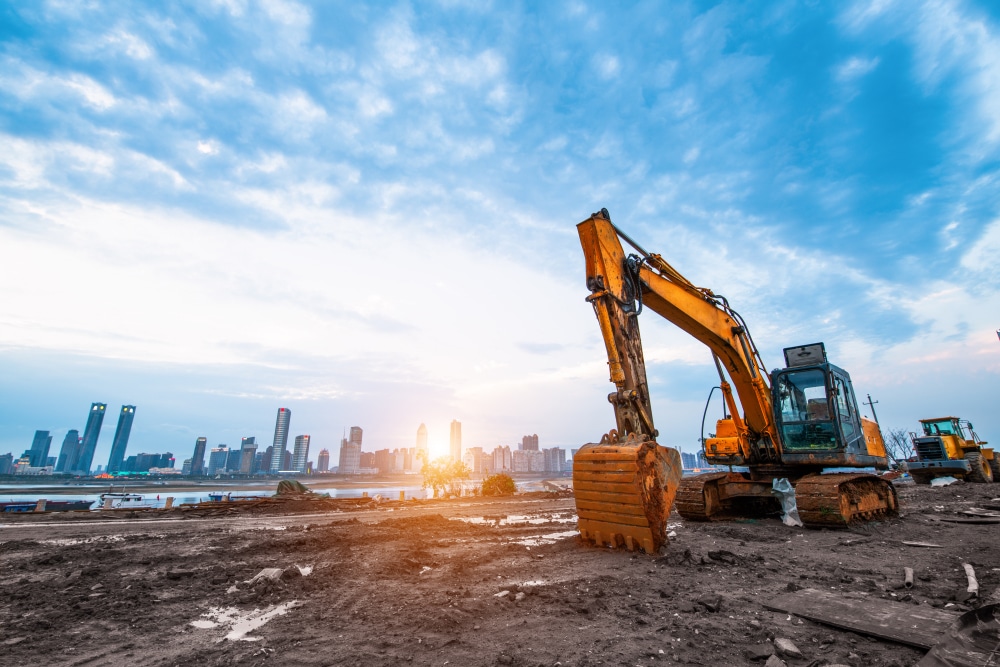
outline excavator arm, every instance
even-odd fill
[[[767,374],[745,325],[724,299],[707,289],[696,287],[658,255],[645,252],[612,224],[605,209],[577,225],[586,260],[587,284],[608,354],[611,379],[617,390],[608,397],[614,406],[619,433],[655,437],[637,317],[643,308],[649,308],[709,347],[717,364],[724,397],[731,417],[720,424],[716,436],[706,444],[718,456],[728,456],[733,464],[743,464],[751,460],[773,460],[780,456],[779,441],[774,429],[771,393]],[[619,238],[625,238],[641,255],[626,255]],[[733,397],[731,386],[735,388],[744,412],[743,417]],[[732,381],[730,385],[723,373],[723,367]]]

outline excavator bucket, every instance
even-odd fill
[[[581,448],[573,458],[573,484],[578,517],[578,525],[582,538],[599,546],[625,547],[631,551],[639,549],[653,555],[668,542],[666,524],[681,477],[681,459],[678,450],[661,446],[652,440],[639,440],[631,437],[627,440],[614,443],[588,444]]]

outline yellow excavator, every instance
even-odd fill
[[[898,499],[891,483],[871,473],[822,472],[829,468],[888,468],[888,458],[877,423],[861,417],[848,373],[829,362],[822,343],[785,349],[786,368],[767,373],[745,323],[723,296],[692,284],[657,254],[648,253],[612,224],[606,208],[577,225],[586,261],[587,285],[607,351],[611,379],[616,389],[608,397],[615,411],[616,427],[595,443],[584,445],[573,458],[573,480],[580,532],[585,541],[654,553],[667,543],[666,521],[673,502],[682,518],[698,521],[761,515],[781,511],[779,497],[772,492],[774,481],[785,477],[794,487],[798,513],[804,524],[811,527],[843,527],[853,522],[887,518],[898,514]],[[729,469],[682,478],[679,452],[657,444],[637,317],[648,308],[711,348],[726,411],[712,436],[702,441],[708,463]],[[626,256],[622,239],[636,251]]]

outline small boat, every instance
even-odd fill
[[[141,494],[111,491],[100,494],[100,507],[104,509],[112,509],[134,507],[144,507],[144,498]]]
[[[83,500],[63,501],[47,500],[43,511],[50,512],[77,511],[85,511],[90,509],[94,501]],[[37,501],[13,501],[9,502],[0,502],[0,512],[10,513],[21,512],[33,512],[37,506]]]

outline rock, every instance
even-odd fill
[[[802,586],[794,582],[789,582],[786,586],[786,591],[791,592],[796,592],[803,589]]]
[[[515,597],[514,598],[515,602],[519,602],[526,598],[526,592],[521,591],[521,592],[516,593]]]
[[[510,665],[514,663],[512,657],[501,653],[497,660],[498,664],[505,665]]]
[[[774,647],[770,644],[758,644],[749,646],[743,650],[743,653],[746,658],[751,661],[763,661],[774,655]]]
[[[765,667],[787,667],[786,663],[781,659],[775,655],[771,655],[765,663]]]
[[[802,653],[791,640],[784,638],[776,638],[774,641],[774,645],[777,652],[781,655],[797,658],[801,658],[804,657]]]
[[[718,612],[721,608],[722,604],[721,597],[716,594],[706,593],[695,600],[696,604],[701,606],[713,613]]]

